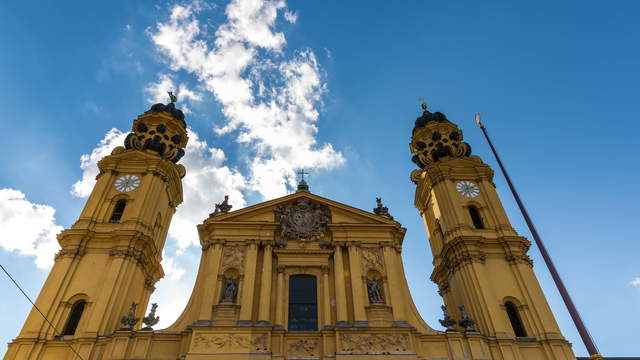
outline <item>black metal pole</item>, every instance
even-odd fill
[[[556,285],[575,325],[589,354],[591,359],[602,359],[600,354],[568,292],[559,275],[553,262],[548,253],[544,244],[537,231],[504,166],[489,136],[485,127],[480,120],[479,114],[476,114],[476,121],[483,133],[491,149],[522,214],[536,243]]]

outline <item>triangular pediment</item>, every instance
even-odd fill
[[[294,202],[301,198],[306,198],[313,202],[324,204],[328,207],[331,213],[331,224],[358,224],[385,225],[400,226],[399,223],[386,217],[378,215],[338,202],[314,194],[303,192],[299,192],[250,206],[213,217],[209,217],[205,222],[213,221],[216,222],[248,222],[252,223],[257,222],[275,223],[276,220],[275,209],[278,205]]]

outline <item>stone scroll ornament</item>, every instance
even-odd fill
[[[310,241],[317,240],[322,241],[327,231],[327,226],[331,220],[331,213],[326,205],[312,201],[306,198],[301,198],[289,203],[280,205],[275,208],[275,212],[279,221],[280,238],[276,243],[277,246],[282,247],[286,246],[287,242],[293,240]]]

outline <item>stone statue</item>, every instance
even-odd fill
[[[177,97],[172,91],[168,91],[168,94],[170,98],[170,102],[172,103],[176,103],[178,99],[177,98]]]
[[[140,319],[141,318],[136,318],[135,315],[137,308],[138,304],[136,303],[132,303],[130,309],[129,313],[121,318],[121,323],[125,326],[120,330],[132,330],[135,325],[137,324]]]
[[[446,305],[442,305],[441,308],[443,312],[444,318],[445,319],[438,320],[443,327],[445,327],[447,332],[457,331],[454,326],[457,322],[448,314],[447,307]]]
[[[238,286],[237,285],[237,280],[232,278],[226,278],[225,276],[224,281],[224,289],[222,293],[222,297],[221,302],[227,302],[234,303],[236,299]]]
[[[213,213],[209,215],[211,216],[215,216],[221,214],[225,214],[229,212],[233,206],[228,203],[229,196],[225,195],[223,202],[215,204],[215,208]]]
[[[461,319],[458,323],[464,330],[466,332],[478,332],[474,329],[473,325],[475,324],[475,320],[472,319],[466,311],[464,306],[462,305],[458,307],[460,311]]]
[[[160,317],[156,316],[156,312],[158,305],[157,303],[153,303],[150,312],[147,316],[143,318],[143,324],[147,325],[141,330],[154,330],[151,328],[159,322],[159,318]]]
[[[384,303],[384,301],[382,293],[382,289],[381,280],[379,279],[370,279],[372,280],[367,280],[367,288],[369,301],[372,303]]]
[[[393,220],[393,216],[390,215],[387,207],[382,204],[381,198],[377,197],[376,198],[377,207],[373,209],[374,213],[379,216],[383,216]]]

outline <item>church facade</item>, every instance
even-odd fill
[[[100,161],[97,182],[77,222],[58,236],[61,249],[55,256],[55,263],[35,303],[51,324],[33,308],[17,337],[9,345],[4,360],[23,359],[172,359],[197,360],[214,359],[396,359],[452,360],[465,359],[544,360],[575,359],[570,343],[563,337],[534,273],[527,252],[531,244],[513,230],[492,183],[493,170],[472,153],[460,129],[442,114],[425,111],[416,121],[410,148],[418,168],[410,176],[416,187],[415,204],[426,226],[435,266],[431,276],[444,300],[442,325],[447,331],[434,330],[422,320],[413,302],[405,278],[401,256],[405,229],[389,215],[381,200],[371,213],[310,193],[303,180],[296,193],[234,211],[225,199],[198,228],[202,254],[194,290],[181,316],[167,329],[152,329],[157,322],[154,305],[150,314],[144,315],[156,282],[162,277],[161,254],[173,213],[182,200],[181,180],[187,170],[179,163],[188,140],[183,113],[172,104],[157,104],[136,119],[124,145]]]

